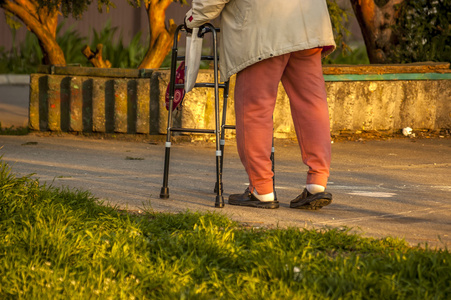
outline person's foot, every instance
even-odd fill
[[[258,208],[275,209],[279,207],[279,203],[277,200],[271,201],[261,201],[257,199],[255,195],[248,190],[247,188],[243,194],[234,194],[230,195],[228,200],[228,204],[232,205],[243,206],[255,207]]]
[[[300,209],[315,210],[320,209],[325,206],[329,205],[332,201],[332,194],[327,192],[323,192],[312,194],[305,188],[302,193],[290,202],[290,208]]]

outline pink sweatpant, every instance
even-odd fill
[[[330,168],[331,152],[330,127],[326,91],[321,62],[321,48],[315,48],[286,54],[261,61],[237,73],[235,92],[236,131],[238,152],[249,178],[251,192],[256,189],[259,194],[265,194],[273,192],[271,162],[270,157],[272,145],[273,115],[279,83],[281,80],[290,100],[291,112],[303,161],[309,168],[307,176],[307,183],[326,186]]]

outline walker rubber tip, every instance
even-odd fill
[[[224,200],[223,196],[216,196],[216,200],[215,205],[216,208],[223,208],[224,206]]]
[[[161,190],[160,194],[160,198],[164,199],[168,199],[169,197],[169,188],[167,187],[162,187]]]

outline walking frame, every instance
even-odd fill
[[[169,189],[168,185],[171,143],[171,137],[173,132],[183,132],[213,134],[215,135],[216,151],[216,182],[214,190],[216,194],[215,207],[220,208],[224,207],[223,187],[222,178],[224,156],[225,138],[225,130],[235,129],[235,125],[226,125],[227,104],[229,92],[229,80],[223,83],[219,83],[219,60],[217,48],[217,38],[219,30],[209,23],[202,26],[199,30],[199,37],[203,37],[207,32],[212,34],[213,55],[201,56],[201,60],[213,61],[214,73],[214,83],[196,83],[194,88],[213,88],[215,97],[215,129],[179,128],[173,126],[173,106],[175,89],[184,88],[184,84],[176,84],[175,81],[176,76],[177,62],[185,60],[185,56],[178,56],[178,36],[181,31],[186,31],[184,25],[178,26],[175,32],[171,61],[169,91],[169,105],[168,114],[167,133],[165,147],[165,156],[163,182],[160,194],[160,198],[165,199],[169,198]],[[221,123],[220,120],[220,112],[219,89],[223,89],[223,105]],[[272,169],[274,173],[274,139],[271,153]],[[276,179],[273,176],[273,185]]]

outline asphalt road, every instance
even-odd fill
[[[159,198],[163,175],[164,143],[150,140],[134,141],[105,140],[67,135],[59,136],[35,133],[27,136],[0,136],[0,154],[18,176],[34,173],[33,177],[53,185],[87,190],[107,203],[131,210],[151,209],[163,212],[196,211],[214,211],[256,227],[290,226],[314,228],[330,227],[349,228],[366,236],[380,238],[389,236],[403,238],[413,245],[426,243],[443,248],[451,246],[451,138],[417,139],[394,139],[383,141],[351,142],[337,142],[333,144],[333,159],[328,191],[333,194],[333,204],[317,211],[308,211],[289,209],[289,202],[301,192],[304,186],[307,168],[302,164],[298,147],[294,142],[282,140],[276,141],[276,188],[281,207],[275,211],[226,205],[223,209],[214,208],[215,195],[213,191],[215,180],[215,151],[213,143],[173,143],[169,179],[170,198],[166,200]],[[239,160],[233,141],[227,141],[225,153],[224,177],[225,201],[230,193],[243,193],[247,183],[247,178]]]

